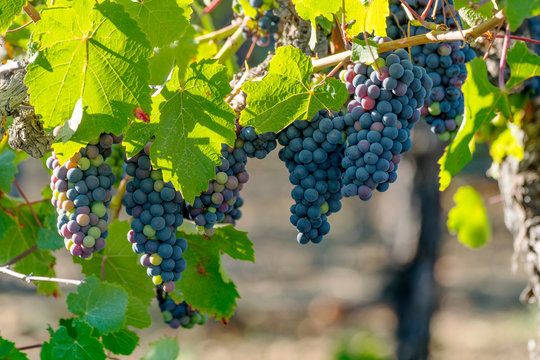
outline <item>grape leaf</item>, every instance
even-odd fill
[[[188,26],[191,26],[189,22],[190,16],[192,11],[190,6],[191,0],[148,0],[136,2],[129,0],[115,0],[119,3],[124,6],[126,10],[137,22],[142,31],[146,34],[148,39],[153,47],[160,47],[180,38]]]
[[[69,324],[65,322],[55,332],[49,327],[49,332],[51,337],[49,342],[44,342],[41,353],[41,360],[71,359],[86,360],[96,360],[107,359],[103,347],[103,346],[97,338],[92,335],[92,327],[80,319],[74,318]]]
[[[447,225],[450,232],[457,232],[459,241],[468,246],[475,248],[482,246],[491,239],[491,227],[487,213],[481,197],[475,189],[469,186],[465,186],[459,188],[454,197],[456,206],[449,211]]]
[[[190,245],[184,254],[184,257],[188,265],[181,278],[176,284],[181,292],[184,294],[185,301],[202,312],[219,319],[228,319],[233,315],[236,305],[236,299],[240,297],[233,282],[224,280],[220,271],[221,267],[221,257],[219,241],[213,238],[208,239],[202,236],[194,235],[186,236]]]
[[[332,14],[337,13],[341,8],[341,2],[337,1],[324,1],[302,0],[293,0],[298,15],[304,19],[311,22],[311,28],[309,44],[310,48],[314,49],[317,39],[315,27],[316,27],[318,17],[331,20],[333,24]]]
[[[212,237],[219,241],[221,251],[234,259],[255,262],[255,257],[253,244],[249,239],[246,232],[235,229],[233,225],[228,225],[226,226],[217,226],[215,229],[215,233]]]
[[[313,70],[311,59],[302,53],[301,49],[296,49],[291,46],[278,48],[268,67],[268,74],[261,80],[250,81],[241,86],[247,95],[247,107],[241,112],[240,123],[245,126],[253,126],[258,133],[279,131],[295,120],[300,119],[311,119],[315,113],[325,108],[339,110],[347,99],[348,93],[343,83],[335,78],[327,78],[323,85],[311,86],[310,80]]]
[[[66,302],[68,306],[68,310],[77,315],[104,335],[118,330],[123,327],[127,307],[128,295],[124,289],[117,285],[99,281],[95,276],[91,276],[86,279],[86,283],[77,287],[77,293],[72,293],[68,295]]]
[[[257,16],[257,9],[256,9],[250,4],[249,0],[238,0],[238,1],[240,4],[245,15],[251,18],[255,19]]]
[[[14,343],[0,337],[0,359],[19,360],[28,360],[28,359],[27,355],[21,352],[16,348]]]
[[[141,329],[151,326],[151,317],[148,308],[149,304],[143,302],[140,298],[130,295],[128,299],[128,302],[126,314],[126,321],[125,326],[132,326]],[[147,282],[150,283],[150,281]]]
[[[27,206],[17,206],[20,202],[14,202],[4,196],[1,200],[1,206],[4,210],[2,216],[0,216],[0,229],[4,228],[6,231],[0,231],[0,241],[4,250],[0,252],[0,263],[6,263],[24,252],[33,248],[36,244],[37,234],[39,229],[33,216]],[[32,273],[37,276],[55,277],[54,264],[55,266],[55,258],[51,255],[50,251],[41,250],[37,249],[17,262],[12,266],[14,270],[24,274],[28,274]],[[60,296],[60,292],[58,284],[54,282],[37,282],[37,292],[47,295]],[[39,220],[43,223],[44,218],[43,214],[37,213]]]
[[[138,257],[132,250],[126,238],[127,233],[130,227],[127,221],[115,221],[109,225],[109,235],[107,239],[107,246],[101,251],[93,255],[92,261],[88,261],[78,258],[74,258],[74,262],[81,264],[83,273],[88,276],[95,275],[101,277],[102,263],[106,282],[122,286],[129,294],[126,317],[127,321],[127,325],[131,325],[138,328],[143,328],[150,325],[150,321],[146,310],[154,296],[154,287],[144,268],[139,264]],[[131,297],[139,298],[139,303]]]
[[[517,41],[511,50],[507,52],[507,62],[511,69],[511,75],[506,85],[507,89],[522,83],[525,80],[531,77],[540,75],[540,56],[529,51],[525,43],[521,41]]]
[[[150,348],[147,354],[140,360],[175,360],[178,358],[180,349],[177,340],[170,338],[166,337],[150,344]]]
[[[513,156],[521,161],[523,159],[524,151],[523,147],[519,143],[513,133],[510,127],[505,129],[492,141],[489,152],[491,157],[493,161],[500,164],[506,156]]]
[[[355,38],[353,40],[351,59],[353,61],[359,61],[365,63],[372,63],[379,57],[377,50],[378,46],[377,43],[369,39],[367,45],[365,41],[366,40],[362,40]]]
[[[182,38],[168,45],[156,50],[153,56],[149,59],[150,71],[150,84],[155,85],[164,85],[176,64],[179,70],[180,79],[183,80],[189,63],[196,60],[196,56],[198,51],[198,46],[194,43],[195,30],[190,26],[186,31]]]
[[[474,9],[470,7],[468,0],[454,0],[454,7],[459,13],[461,19],[465,21],[464,28],[472,27],[492,17],[494,8],[492,2],[488,2],[483,4],[478,8]],[[478,2],[476,2],[475,5],[476,7]]]
[[[15,162],[15,153],[11,150],[8,149],[1,153],[0,154],[0,191],[7,193],[9,192],[13,181],[17,172],[17,168]]]
[[[137,346],[139,342],[139,336],[134,332],[130,330],[123,328],[118,331],[110,333],[102,337],[102,341],[105,348],[109,350],[115,354],[130,355],[134,350]]]
[[[151,48],[143,33],[120,5],[107,1],[98,4],[93,0],[81,0],[73,3],[72,8],[60,7],[47,8],[42,11],[42,19],[36,26],[31,40],[37,44],[38,54],[29,65],[25,81],[30,93],[30,101],[35,107],[36,113],[40,114],[47,130],[62,124],[71,117],[76,103],[81,98],[84,111],[83,119],[72,139],[64,144],[56,143],[54,149],[66,158],[72,155],[81,146],[105,131],[121,134],[137,107],[147,111],[150,107],[150,94],[148,86],[149,75],[147,58],[151,56]]]
[[[506,19],[510,25],[511,31],[517,30],[522,23],[524,19],[538,15],[540,15],[540,0],[532,0],[522,1],[510,0],[502,1],[502,6],[506,7],[505,11]]]
[[[442,191],[448,187],[453,177],[471,160],[473,152],[471,148],[474,144],[473,138],[480,126],[484,123],[492,120],[499,111],[506,116],[510,116],[510,110],[507,96],[489,82],[486,65],[480,58],[476,58],[467,64],[469,76],[463,85],[463,89],[466,109],[464,122],[459,129],[455,139],[446,147],[445,152],[439,161],[440,167],[440,190]]]
[[[23,7],[27,1],[25,0],[2,0],[0,3],[0,34],[4,34],[16,16],[21,13]]]
[[[62,238],[57,231],[51,229],[43,228],[39,228],[37,234],[37,244],[40,249],[45,250],[56,250],[60,249],[64,246],[64,242]]]
[[[189,67],[186,74],[186,80],[181,86],[178,73],[173,74],[173,78],[161,92],[163,102],[159,104],[159,125],[156,129],[156,137],[151,149],[151,157],[154,167],[162,169],[164,181],[172,181],[176,189],[180,190],[187,202],[192,203],[195,197],[207,189],[208,181],[215,177],[215,166],[221,164],[220,155],[222,143],[233,145],[236,137],[234,118],[234,112],[223,99],[230,91],[225,68],[212,60],[204,60],[197,63],[192,63]]]
[[[345,0],[345,23],[348,23],[354,20],[354,22],[347,28],[350,36],[355,37],[360,33],[364,31],[380,36],[384,37],[387,35],[386,30],[386,18],[390,15],[389,6],[389,0],[371,0],[369,6],[364,5],[363,1],[357,0]],[[341,20],[341,15],[337,17]]]

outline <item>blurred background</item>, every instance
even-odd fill
[[[486,148],[479,148],[475,158],[444,193],[438,193],[437,163],[444,146],[420,123],[415,131],[413,150],[405,155],[398,172],[398,179],[386,193],[378,193],[367,203],[354,198],[344,200],[342,211],[330,217],[332,229],[321,244],[299,245],[296,241],[296,229],[289,223],[290,189],[287,170],[274,151],[266,160],[249,160],[248,167],[251,179],[242,192],[245,200],[242,219],[236,224],[239,229],[248,231],[256,252],[256,263],[236,262],[226,257],[225,264],[241,295],[236,313],[227,325],[211,320],[205,325],[190,329],[171,330],[162,320],[156,302],[152,306],[153,325],[140,332],[141,345],[130,358],[138,358],[146,352],[149,343],[167,335],[179,339],[182,359],[234,360],[306,359],[367,360],[398,359],[424,359],[429,338],[430,358],[444,360],[527,359],[527,340],[535,333],[535,313],[517,300],[526,280],[521,271],[511,272],[512,240],[504,225],[497,183],[484,175],[490,164]],[[47,324],[57,327],[57,318],[70,316],[64,300],[37,296],[32,285],[2,276],[0,280],[0,315],[2,336],[22,347],[48,340]],[[465,247],[447,232],[445,223],[449,209],[454,205],[452,197],[459,185],[473,185],[483,197],[492,223],[493,239],[482,248],[474,250]],[[48,175],[39,160],[29,159],[21,163],[18,179],[31,201],[41,199],[40,191],[48,181]],[[66,250],[58,250],[57,277],[82,278],[79,265],[74,265]],[[28,350],[31,359],[39,359],[39,349]],[[64,296],[75,289],[63,286]]]

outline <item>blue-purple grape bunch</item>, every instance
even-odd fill
[[[257,134],[254,128],[250,126],[239,128],[239,131],[237,139],[235,143],[235,147],[243,150],[248,158],[264,159],[267,155],[277,147],[276,136],[275,132],[266,132],[261,134]]]
[[[107,228],[109,219],[108,208],[112,198],[111,189],[115,181],[115,177],[109,164],[104,161],[110,156],[113,144],[122,141],[117,137],[110,134],[103,134],[82,148],[67,161],[61,165],[54,151],[45,163],[52,172],[50,186],[53,191],[51,202],[56,208],[58,216],[57,225],[59,234],[64,237],[64,243],[67,250],[74,256],[89,259],[93,253],[104,248],[108,232]],[[60,130],[56,128],[55,135]]]
[[[251,6],[257,10],[257,14],[255,18],[250,18],[242,28],[244,37],[253,41],[256,41],[256,44],[261,47],[266,47],[275,41],[279,31],[279,24],[280,20],[279,16],[276,16],[272,7],[273,5],[273,1],[256,0],[250,0],[249,2]]]
[[[161,311],[163,319],[171,328],[176,329],[180,327],[185,328],[192,328],[196,325],[204,325],[208,319],[207,314],[202,314],[196,309],[194,309],[184,301],[177,303],[167,293],[164,298],[158,293],[157,300],[158,298],[159,307]]]
[[[448,140],[453,138],[463,120],[464,108],[464,96],[461,88],[467,77],[466,63],[472,60],[476,55],[469,45],[460,41],[433,43],[415,46],[411,48],[412,61],[416,65],[424,68],[433,81],[433,88],[430,95],[421,109],[421,115],[430,126],[432,131],[443,140]],[[406,13],[399,0],[390,0],[390,7],[391,15],[387,18],[388,36],[393,39],[399,39],[407,36],[408,20]],[[445,25],[451,30],[457,30],[461,25],[459,16],[452,6],[454,1],[448,0],[450,7],[445,4],[443,9],[444,2],[435,2],[437,7],[435,20],[428,16],[426,20]],[[430,0],[405,0],[417,13],[422,13]],[[424,34],[431,30],[419,26],[410,26],[409,36]]]
[[[189,218],[193,220],[197,226],[199,230],[209,236],[213,235],[214,231],[214,224],[226,221],[233,223],[241,214],[238,209],[237,203],[239,196],[239,192],[245,183],[249,180],[249,176],[246,170],[247,156],[246,152],[240,148],[232,148],[224,144],[221,153],[221,164],[215,168],[215,179],[209,182],[208,189],[195,198],[193,204],[187,204],[187,209],[189,214]]]
[[[365,201],[371,199],[373,190],[386,191],[397,178],[397,170],[402,154],[410,149],[412,145],[410,137],[411,131],[421,116],[418,108],[422,107],[433,86],[432,80],[423,68],[412,64],[405,49],[382,53],[375,63],[370,65],[358,62],[350,66],[339,76],[353,86],[354,99],[348,104],[348,113],[343,117],[347,128],[347,141],[343,159],[341,164],[344,170],[342,193],[344,197],[358,196]],[[383,39],[376,38],[379,43]]]
[[[278,135],[278,141],[283,147],[279,152],[279,158],[284,161],[290,174],[289,179],[294,186],[291,195],[295,202],[291,207],[291,214],[290,221],[298,230],[297,240],[300,244],[319,243],[330,229],[327,217],[341,209],[341,178],[342,174],[341,167],[343,148],[346,137],[344,112],[330,112],[324,109],[315,114],[311,121],[301,120],[296,120]]]
[[[147,268],[147,272],[156,286],[162,286],[164,291],[169,292],[174,290],[174,282],[179,280],[187,265],[183,255],[187,248],[187,241],[183,238],[177,238],[175,233],[178,226],[183,223],[183,214],[184,201],[179,191],[176,191],[171,182],[164,183],[161,169],[153,169],[150,160],[150,142],[138,153],[129,159],[125,159],[125,173],[134,178],[126,184],[126,191],[122,200],[128,214],[132,216],[131,223],[131,229],[128,233],[127,237],[135,253],[141,255],[140,264]]]

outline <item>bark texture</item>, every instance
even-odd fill
[[[528,277],[528,284],[520,299],[530,303],[536,302],[540,311],[540,182],[540,99],[536,99],[535,103],[530,103],[524,113],[523,124],[520,135],[524,149],[524,158],[520,161],[513,157],[507,157],[500,166],[499,183],[500,190],[503,197],[505,222],[508,229],[512,232],[514,239],[514,266],[519,261],[523,264]],[[537,337],[529,342],[530,360],[540,360],[540,318],[537,318]]]

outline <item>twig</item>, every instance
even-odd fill
[[[201,43],[216,40],[220,40],[229,36],[233,34],[240,25],[239,23],[231,23],[231,24],[225,27],[209,33],[199,36],[194,39],[196,43]]]
[[[429,0],[428,4],[427,4],[425,9],[421,15],[422,19],[426,20],[425,19],[433,3],[433,0]]]
[[[5,64],[0,66],[0,75],[4,73],[6,73],[22,69],[24,69],[26,65],[24,62],[14,61],[10,61]]]
[[[38,276],[31,275],[26,275],[12,270],[7,266],[0,267],[0,272],[13,277],[23,280],[28,283],[30,283],[33,281],[38,281],[53,282],[60,283],[68,285],[73,285],[78,286],[86,282],[83,280],[77,280],[57,278]]]
[[[328,77],[331,77],[343,66],[344,62],[345,61],[342,61],[336,65],[321,81],[318,85],[322,85]]]
[[[404,0],[400,0],[401,4],[420,22],[424,27],[429,28],[429,26],[421,16],[414,11],[408,3]]]
[[[405,39],[401,39],[382,43],[378,45],[378,52],[382,53],[396,49],[431,43],[435,43],[447,41],[460,41],[464,40],[470,42],[490,30],[496,27],[504,21],[505,17],[502,11],[499,11],[490,19],[479,25],[463,31],[463,36],[460,31],[456,31],[434,30],[428,33],[414,36]],[[342,61],[349,59],[351,55],[351,51],[346,51],[341,53],[335,54],[324,58],[312,60],[315,73],[328,67],[335,65]]]
[[[504,75],[506,64],[507,54],[509,42],[509,38],[511,34],[510,25],[511,24],[507,24],[506,30],[506,34],[504,38],[502,52],[500,59],[499,70],[499,77],[498,81],[500,90],[505,88],[505,84]]]
[[[43,344],[42,343],[40,344],[29,345],[27,346],[19,347],[16,349],[20,351],[27,350],[37,348],[41,348]]]
[[[38,246],[36,245],[34,245],[34,246],[25,251],[14,258],[2,266],[4,266],[6,267],[13,264],[19,261],[25,257],[29,255],[35,251],[38,250]]]
[[[510,39],[514,40],[518,40],[531,43],[540,45],[540,40],[537,40],[519,36],[510,35],[509,38]],[[494,37],[499,38],[505,38],[506,35],[497,35]]]
[[[244,42],[246,39],[241,36],[243,31],[242,27],[245,25],[246,20],[244,20],[243,24],[234,32],[232,36],[229,37],[223,46],[219,51],[214,57],[214,59],[217,59],[219,63],[223,64],[229,57],[233,55]]]
[[[221,2],[223,0],[212,0],[212,1],[209,5],[204,8],[204,13],[207,14],[211,13]]]
[[[37,204],[41,203],[48,202],[52,199],[49,198],[43,198],[43,199],[27,202],[18,204],[17,207],[21,207],[28,206],[30,204]]]
[[[33,21],[30,21],[26,23],[19,27],[14,29],[10,29],[6,31],[6,33],[10,33],[18,31],[34,23]]]
[[[17,180],[13,180],[13,181],[19,192],[25,201],[25,202],[29,208],[37,224],[41,229],[43,226],[41,222],[37,216],[32,206],[27,197],[20,186]]]

